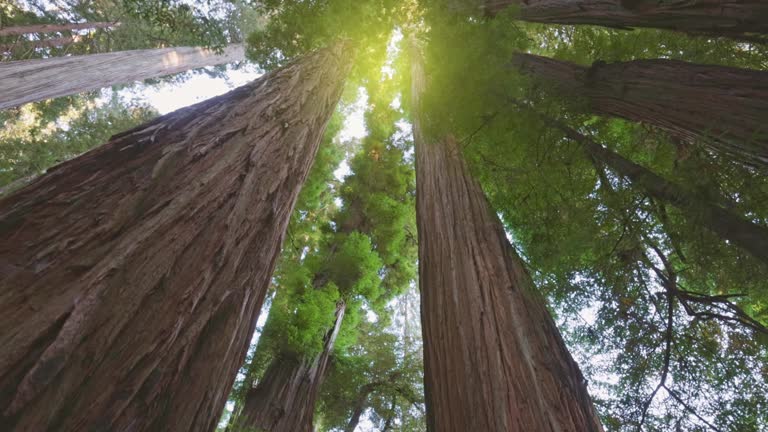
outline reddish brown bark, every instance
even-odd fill
[[[337,306],[334,324],[325,335],[322,352],[310,358],[285,353],[272,361],[258,385],[247,393],[242,414],[243,419],[239,424],[252,428],[269,432],[313,432],[313,415],[318,394],[326,373],[331,352],[342,323],[346,305],[340,301]]]
[[[305,57],[232,92],[175,112],[114,137],[103,146],[59,166],[0,202],[0,424],[8,431],[209,431],[214,427],[245,354],[296,197],[310,167],[327,122],[337,102],[350,65],[347,45],[340,44]]]
[[[424,339],[425,385],[428,430],[438,432],[495,431],[603,431],[588,394],[584,378],[568,351],[555,324],[524,266],[507,240],[502,225],[489,205],[478,183],[471,177],[456,140],[449,135],[434,140],[425,133],[424,117],[419,114],[419,100],[425,84],[423,69],[417,59],[413,64],[414,139],[416,148],[417,214],[419,241],[419,271]]]
[[[86,23],[52,24],[44,24],[21,26],[12,26],[0,28],[0,36],[9,36],[36,33],[42,33],[59,32],[89,29],[97,29],[115,27],[119,26],[120,22],[90,22]]]
[[[481,6],[487,14],[493,15],[509,7],[519,8],[520,19],[533,22],[557,24],[587,24],[621,28],[641,27],[666,29],[692,33],[697,33],[750,39],[755,34],[768,35],[768,3],[763,0],[571,0],[485,0]]]
[[[671,60],[642,60],[607,64],[599,62],[589,68],[563,61],[527,54],[517,54],[513,62],[517,67],[537,80],[555,88],[559,93],[586,99],[591,110],[598,114],[619,117],[659,127],[684,140],[704,144],[713,150],[727,155],[755,167],[768,168],[768,72],[719,66],[694,64]]]

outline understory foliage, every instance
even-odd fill
[[[43,24],[108,23],[108,27],[100,28],[19,35],[0,36],[0,60],[22,60],[35,58],[60,56],[70,54],[80,55],[134,49],[180,46],[203,46],[218,49],[229,43],[242,42],[246,32],[252,31],[263,24],[263,18],[241,0],[212,0],[200,4],[177,0],[81,0],[67,1],[64,8],[56,2],[36,0],[7,0],[0,7],[0,27],[27,26]]]
[[[757,226],[768,227],[768,179],[766,173],[711,150],[705,139],[684,141],[650,125],[594,115],[588,101],[563,94],[519,72],[511,62],[515,53],[530,53],[589,66],[641,59],[672,59],[695,63],[768,71],[768,45],[660,30],[531,24],[518,21],[513,7],[489,18],[480,11],[440,0],[219,1],[204,9],[171,0],[77,1],[55,13],[33,0],[34,13],[12,1],[0,7],[2,26],[85,21],[121,21],[121,26],[79,33],[81,40],[63,47],[31,48],[35,39],[69,35],[0,38],[7,60],[189,44],[219,47],[226,43],[247,40],[250,59],[266,71],[338,39],[347,39],[358,51],[345,98],[347,104],[365,88],[367,137],[351,144],[337,139],[345,119],[334,116],[292,217],[273,282],[268,318],[235,386],[221,429],[228,426],[230,411],[236,416],[248,389],[260,378],[271,361],[285,354],[310,357],[319,353],[339,302],[346,303],[346,311],[315,413],[317,430],[337,431],[365,425],[383,431],[425,431],[420,330],[416,296],[416,237],[411,139],[407,125],[410,85],[403,38],[413,35],[423,43],[431,92],[423,96],[428,128],[456,136],[470,165],[548,304],[586,379],[606,431],[766,431],[768,411],[768,266],[669,202],[659,198],[597,158],[568,129],[680,186],[692,202],[712,203]],[[35,104],[0,113],[0,186],[34,175],[154,115],[150,107],[116,100],[97,105],[92,98],[73,97]],[[350,172],[343,180],[333,174],[343,162]]]
[[[594,158],[580,143],[569,139],[548,120],[553,119],[672,182],[683,186],[694,200],[713,202],[762,227],[768,223],[768,184],[763,173],[708,150],[704,142],[684,142],[649,126],[594,116],[585,101],[568,99],[517,73],[510,64],[513,52],[530,52],[585,64],[651,58],[673,58],[692,62],[760,69],[766,69],[765,46],[751,46],[723,39],[692,38],[655,30],[622,31],[591,27],[563,27],[519,24],[508,14],[486,23],[434,12],[428,37],[428,60],[438,91],[428,96],[430,111],[462,139],[465,154],[534,276],[537,285],[549,298],[554,314],[590,384],[591,393],[607,430],[716,430],[761,431],[768,421],[768,267],[680,212],[673,203],[663,202]]]
[[[391,106],[392,95],[385,79],[382,86],[369,88],[370,109],[365,113],[367,134],[360,143],[349,145],[348,174],[342,180],[332,176],[342,147],[333,138],[338,130],[334,122],[328,130],[320,155],[300,196],[273,282],[275,290],[268,317],[254,352],[242,372],[244,379],[234,389],[232,399],[236,405],[231,422],[235,428],[239,427],[238,416],[248,389],[260,380],[270,362],[288,357],[311,358],[323,352],[324,338],[333,326],[337,305],[343,302],[346,306],[342,323],[332,350],[328,384],[324,386],[316,414],[317,422],[325,427],[343,429],[348,423],[355,406],[360,406],[367,419],[408,430],[414,425],[423,425],[420,414],[423,410],[420,382],[413,379],[420,376],[421,354],[412,330],[407,338],[393,333],[392,320],[399,316],[392,302],[414,286],[416,242],[413,166],[409,151],[412,142],[395,127],[395,120],[402,118],[402,111]],[[382,383],[369,386],[371,376]]]

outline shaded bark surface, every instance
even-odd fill
[[[456,140],[449,135],[439,139],[431,139],[425,131],[424,118],[419,112],[419,98],[425,86],[424,73],[416,52],[412,67],[417,187],[417,215],[419,242],[419,277],[424,338],[425,386],[428,430],[436,432],[497,431],[603,431],[588,394],[584,378],[568,351],[555,324],[524,266],[507,240],[502,225],[489,205],[478,183],[471,177]]]
[[[107,144],[60,165],[0,202],[0,422],[7,431],[209,431],[215,426],[237,372],[244,358],[296,198],[313,160],[326,124],[338,101],[350,65],[347,45],[338,44],[292,63],[232,92],[169,114],[111,138]]]
[[[520,18],[526,21],[557,24],[587,24],[621,28],[646,27],[749,39],[755,34],[768,36],[768,3],[763,0],[566,0],[485,0],[483,7],[487,14],[493,15],[509,7],[519,8]]]
[[[754,223],[716,204],[704,200],[677,184],[667,180],[646,168],[631,161],[593,141],[588,137],[561,123],[545,116],[541,115],[547,123],[561,130],[571,139],[580,143],[591,156],[623,177],[630,179],[635,186],[641,188],[651,196],[676,206],[686,215],[691,222],[699,224],[717,234],[721,239],[729,241],[768,265],[768,228]]]
[[[12,26],[0,28],[0,36],[6,36],[21,35],[35,33],[44,33],[70,31],[88,29],[97,29],[115,27],[119,26],[120,22],[87,22],[85,23],[53,24],[45,24],[21,26]]]
[[[262,381],[247,393],[242,414],[242,425],[270,432],[313,432],[313,415],[318,394],[327,370],[331,352],[342,323],[346,306],[344,302],[338,302],[333,326],[324,337],[323,352],[311,358],[286,354],[273,359],[265,372]]]
[[[6,62],[0,64],[0,109],[4,109],[27,103],[63,96],[185,71],[201,67],[240,61],[244,59],[244,47],[240,44],[233,44],[225,48],[223,54],[216,54],[214,51],[196,47],[184,47],[122,51],[109,53]]]
[[[641,60],[607,64],[599,62],[588,68],[568,62],[527,54],[517,54],[513,61],[515,65],[538,81],[546,83],[564,94],[586,98],[590,109],[596,113],[641,122],[664,129],[673,135],[688,142],[703,143],[713,150],[760,169],[768,169],[768,72],[719,66],[694,64],[672,60]]]

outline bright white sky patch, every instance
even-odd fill
[[[149,86],[141,84],[129,89],[122,90],[120,93],[128,98],[136,97],[147,102],[158,110],[162,115],[227,92],[235,88],[243,85],[257,78],[262,75],[255,66],[247,65],[236,70],[229,68],[224,78],[216,78],[203,74],[197,74],[180,84],[164,84],[156,86]]]
[[[339,139],[343,142],[347,142],[354,139],[360,139],[368,135],[366,128],[364,116],[368,103],[368,94],[364,87],[359,87],[356,101],[352,104],[344,109],[345,118],[343,127],[339,134]]]

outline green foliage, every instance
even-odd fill
[[[768,268],[683,215],[674,206],[655,200],[587,155],[584,149],[541,121],[540,117],[509,102],[513,99],[528,101],[538,112],[563,121],[624,156],[685,187],[698,199],[715,202],[762,225],[768,223],[765,176],[709,151],[697,143],[683,143],[653,129],[621,120],[595,118],[582,101],[567,99],[516,74],[508,64],[513,51],[524,50],[583,63],[660,57],[765,69],[765,47],[749,47],[725,40],[711,40],[652,30],[625,32],[603,28],[530,25],[510,22],[511,15],[494,21],[468,20],[433,13],[427,35],[427,67],[434,92],[424,97],[434,130],[450,130],[461,139],[467,159],[533,273],[538,287],[547,295],[566,339],[590,382],[590,389],[608,431],[636,430],[642,420],[644,430],[701,430],[706,426],[692,411],[710,420],[719,429],[757,431],[767,422],[766,338],[713,305],[712,299],[722,295],[762,325],[767,324]],[[655,396],[646,414],[642,413],[665,368],[670,371],[666,384],[680,400],[664,389]],[[671,289],[690,292],[705,300],[697,301],[669,295]],[[672,340],[667,337],[666,313],[673,307]],[[672,356],[668,366],[664,360],[668,345]]]
[[[385,424],[390,425],[387,430],[415,432],[426,430],[423,414],[424,406],[422,383],[422,358],[420,340],[412,336],[418,336],[418,321],[400,313],[418,309],[418,295],[414,289],[399,297],[392,313],[401,321],[395,326],[387,326],[380,322],[373,323],[361,322],[357,330],[360,334],[359,342],[352,347],[346,355],[334,357],[328,376],[324,383],[316,416],[320,418],[324,430],[344,430],[356,410],[360,410],[380,430],[385,430]],[[392,329],[402,329],[407,330],[401,334]]]
[[[73,97],[27,105],[1,113],[5,124],[0,132],[0,187],[27,177],[34,177],[54,165],[76,156],[107,141],[111,135],[130,129],[158,115],[151,107],[133,102],[125,102],[113,94],[112,98],[101,106],[88,97]]]

